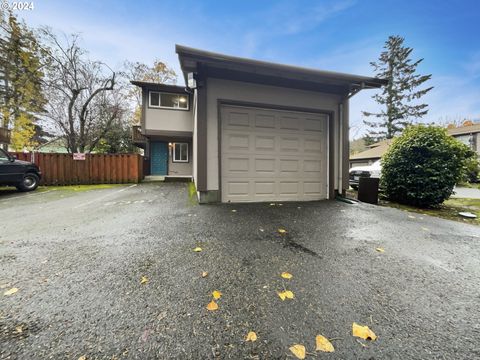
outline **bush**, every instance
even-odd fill
[[[429,207],[438,205],[450,197],[456,184],[461,178],[469,161],[477,155],[465,145],[447,134],[445,129],[433,126],[416,125],[408,127],[401,136],[395,139],[387,152],[382,159],[382,172],[381,183],[385,193],[389,199],[397,202],[420,207]]]

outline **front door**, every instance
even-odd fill
[[[151,175],[167,175],[168,157],[168,148],[167,143],[163,142],[151,142]]]

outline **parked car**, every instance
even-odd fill
[[[381,164],[379,159],[370,165],[366,166],[362,166],[352,167],[349,172],[349,184],[353,189],[358,190],[359,180],[361,177],[365,177],[380,178],[381,174]]]
[[[30,162],[18,160],[7,152],[0,148],[0,185],[5,185],[14,186],[21,191],[33,191],[38,187],[41,177],[41,172],[37,165]]]

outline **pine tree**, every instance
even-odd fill
[[[43,76],[41,59],[42,57],[41,50],[34,34],[24,23],[19,22],[12,13],[2,13],[0,18],[0,126],[12,128],[12,138],[16,139],[15,147],[31,147],[34,124],[37,115],[42,112],[46,102],[42,90],[42,80]],[[16,132],[24,132],[17,135]]]
[[[419,103],[418,100],[424,95],[430,91],[433,87],[429,87],[418,90],[418,87],[430,79],[432,75],[422,75],[416,74],[417,67],[423,60],[412,61],[410,57],[413,50],[412,48],[404,46],[404,38],[397,36],[390,36],[384,46],[385,51],[382,52],[377,62],[371,62],[371,66],[375,69],[376,77],[387,79],[389,83],[382,90],[381,94],[376,94],[372,98],[384,108],[379,113],[362,112],[365,117],[373,117],[377,120],[371,121],[364,120],[364,124],[369,127],[367,138],[376,142],[384,139],[392,138],[401,132],[407,125],[411,124],[413,120],[419,119],[426,115],[428,111],[428,105],[424,103]]]

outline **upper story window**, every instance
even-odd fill
[[[181,94],[161,92],[157,92],[149,91],[149,106],[153,108],[165,108],[170,109],[189,110],[189,98],[187,94]]]

